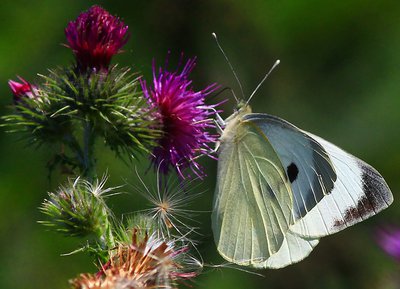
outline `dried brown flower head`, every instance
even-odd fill
[[[198,273],[194,271],[190,272],[185,268],[187,264],[181,261],[186,258],[180,258],[187,253],[187,247],[176,250],[172,241],[168,243],[157,238],[153,235],[149,237],[147,235],[140,241],[138,237],[138,231],[134,229],[133,234],[132,243],[128,245],[124,244],[119,245],[116,250],[107,263],[101,266],[100,271],[96,274],[82,274],[77,278],[71,281],[72,288],[77,289],[128,289],[151,288],[176,288],[176,282],[181,280],[194,278]]]

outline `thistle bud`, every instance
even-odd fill
[[[78,69],[82,72],[92,69],[96,71],[106,70],[107,72],[112,56],[120,52],[123,45],[125,45],[129,38],[128,27],[118,18],[110,14],[109,12],[98,6],[92,6],[88,11],[81,13],[75,21],[71,21],[65,30],[65,33],[68,43],[67,47],[71,48],[76,58]]]
[[[8,83],[11,90],[14,96],[14,103],[18,102],[25,97],[31,99],[37,98],[38,88],[34,85],[33,85],[25,80],[21,77],[17,77],[20,79],[21,83],[16,81],[11,80],[10,79]]]

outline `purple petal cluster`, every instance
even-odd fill
[[[112,56],[119,52],[122,46],[125,45],[129,37],[128,28],[124,23],[104,9],[98,6],[93,6],[87,11],[81,13],[75,21],[71,21],[65,30],[66,37],[68,42],[68,47],[71,48],[76,58],[78,67],[82,72],[88,69],[101,70],[107,70],[109,66]]]
[[[184,169],[189,168],[199,177],[203,176],[203,172],[199,165],[195,160],[197,156],[204,154],[209,155],[211,148],[217,139],[216,135],[210,134],[207,130],[215,127],[212,117],[215,113],[214,105],[205,105],[205,98],[218,88],[217,84],[212,84],[199,91],[194,91],[192,87],[192,81],[188,78],[196,63],[194,59],[189,59],[180,73],[178,70],[170,72],[160,67],[158,72],[153,62],[153,87],[147,88],[145,81],[142,81],[142,87],[144,94],[152,108],[155,108],[157,118],[159,118],[162,128],[163,136],[158,140],[158,145],[153,151],[153,163],[162,173],[167,174],[171,167],[175,169],[181,177],[185,177],[183,173]]]
[[[28,82],[24,79],[21,77],[17,77],[20,79],[21,83],[16,81],[11,80],[10,79],[8,83],[11,90],[13,94],[15,103],[19,101],[24,97],[31,98],[36,98],[37,96],[37,87]]]
[[[386,253],[399,261],[400,261],[400,228],[398,227],[391,226],[379,230],[377,234],[377,241],[380,246]]]

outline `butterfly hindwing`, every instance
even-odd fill
[[[214,235],[218,250],[225,259],[238,264],[257,267],[264,263],[272,255],[278,252],[284,242],[289,226],[293,224],[292,211],[293,200],[290,185],[288,185],[286,173],[276,153],[257,126],[247,122],[238,122],[232,129],[226,128],[222,137],[219,152],[219,156],[217,182],[212,219]]]
[[[277,269],[285,267],[289,265],[300,261],[307,257],[318,243],[319,243],[319,239],[315,239],[299,236],[298,234],[288,231],[285,236],[284,241],[279,251],[275,254],[271,256],[263,263],[258,266],[258,268],[268,268]]]

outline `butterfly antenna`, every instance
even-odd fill
[[[250,96],[246,103],[247,104],[249,104],[250,101],[255,94],[264,82],[275,68],[280,64],[280,60],[278,59],[270,69],[261,81],[257,86],[253,92]]]
[[[244,98],[244,94],[242,85],[233,67],[226,54],[222,48],[217,38],[217,37],[216,33],[212,33],[212,37],[213,36],[215,40],[217,45],[225,58],[230,68],[233,73],[236,80],[240,88],[241,93],[242,95],[243,100]],[[233,91],[232,92],[237,103],[239,103],[239,101],[237,97],[236,96]]]

